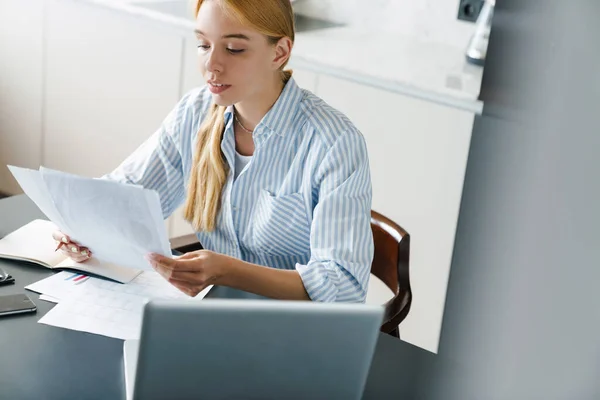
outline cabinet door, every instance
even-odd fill
[[[49,0],[47,25],[47,72],[46,76],[44,162],[49,167],[86,176],[99,176],[115,168],[159,127],[163,120],[179,99],[180,71],[182,40],[178,34],[134,16],[87,3],[61,0]]]
[[[318,76],[316,73],[302,69],[296,68],[293,65],[293,63],[290,63],[290,67],[293,71],[293,75],[294,79],[298,85],[298,86],[302,88],[310,91],[316,94],[317,88]]]
[[[389,217],[409,232],[411,240],[410,276],[414,299],[410,313],[400,327],[402,339],[433,352],[437,351],[456,227],[474,115],[467,112],[325,76],[319,76],[318,94],[327,102],[347,115],[364,134],[368,146],[373,186],[373,209]]]
[[[182,61],[183,63],[182,70],[183,72],[181,81],[182,83],[181,95],[195,88],[205,85],[205,81],[200,71],[198,55],[197,41],[194,36],[193,32],[192,32],[184,38],[184,48]]]
[[[1,0],[0,5],[0,192],[7,194],[17,194],[23,192],[6,166],[8,164],[37,169],[41,163],[42,129],[42,93],[43,53],[43,10],[44,5],[42,0]]]
[[[89,177],[101,176],[115,168],[131,153],[159,128],[160,124],[179,99],[182,40],[178,33],[134,16],[86,3],[60,0],[49,0],[47,23],[47,60],[43,160],[48,167]],[[165,223],[169,231],[171,225],[168,219]]]

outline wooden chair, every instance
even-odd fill
[[[381,331],[396,337],[400,337],[398,326],[406,317],[411,308],[412,300],[412,293],[409,276],[410,240],[410,235],[400,226],[386,217],[372,210],[371,215],[371,226],[373,233],[375,251],[371,269],[371,273],[382,281],[394,293],[394,297],[385,303],[384,321],[381,327]]]
[[[410,235],[397,224],[379,213],[371,211],[371,225],[374,241],[374,257],[371,267],[371,273],[378,278],[394,293],[394,297],[385,303],[384,321],[381,327],[381,331],[399,338],[398,326],[406,317],[410,309],[412,301],[412,293],[410,285],[409,274]],[[185,253],[202,249],[201,245],[194,234],[189,234],[171,240],[172,249],[181,253]]]

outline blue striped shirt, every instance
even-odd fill
[[[225,128],[221,148],[229,167],[228,177],[222,193],[220,210],[214,232],[198,232],[197,236],[204,248],[235,257],[248,262],[281,269],[297,269],[309,296],[314,301],[365,302],[374,248],[370,220],[372,192],[367,148],[363,136],[347,117],[310,92],[299,88],[292,77],[287,83],[277,101],[256,127],[253,134],[255,150],[250,163],[235,180],[235,146],[232,105],[225,110]],[[198,130],[211,104],[211,95],[205,86],[186,93],[166,118],[159,129],[115,170],[103,177],[139,185],[159,192],[165,219],[184,202]]]

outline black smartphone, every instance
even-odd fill
[[[26,294],[17,294],[13,295],[4,295],[0,296],[0,316],[24,313],[35,312],[37,309],[36,305],[32,301]]]

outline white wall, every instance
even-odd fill
[[[406,35],[415,36],[422,40],[430,40],[460,47],[466,47],[471,35],[474,31],[474,23],[457,20],[457,16],[459,0],[298,0],[294,6],[297,11],[307,15],[358,26],[375,27],[384,31],[399,32]]]

